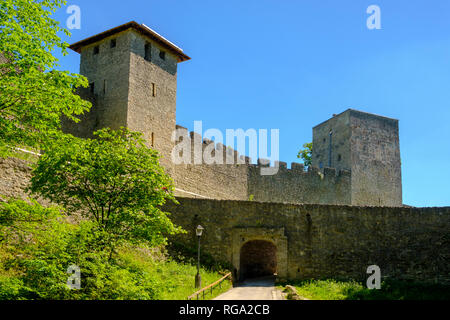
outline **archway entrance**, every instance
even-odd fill
[[[240,253],[240,279],[243,280],[248,278],[252,278],[273,275],[277,273],[277,246],[270,241],[258,240],[247,241],[241,248]]]

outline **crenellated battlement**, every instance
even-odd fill
[[[299,163],[292,163],[291,168],[287,168],[287,164],[283,162],[279,162],[278,172],[273,175],[261,175],[260,172],[261,165],[250,166],[248,173],[248,192],[254,200],[259,201],[295,203],[312,203],[335,204],[351,204],[350,187],[351,189],[351,172],[347,170],[341,170],[338,172],[333,168],[325,168],[322,174],[318,167],[309,166],[306,171],[304,165]],[[267,162],[262,164],[267,166]]]
[[[186,158],[184,163],[188,164],[192,163],[197,164],[213,164],[211,163],[205,162],[205,155],[213,159],[215,164],[227,164],[231,165],[236,164],[251,164],[251,159],[245,155],[241,155],[238,151],[231,147],[225,145],[221,143],[217,143],[207,138],[204,138],[199,134],[193,131],[188,131],[188,129],[182,126],[176,124],[177,133],[175,139],[175,145],[183,142],[186,138],[190,145],[190,160]]]
[[[183,162],[175,167],[175,179],[177,186],[181,189],[210,198],[245,200],[251,198],[258,201],[300,203],[317,203],[350,204],[350,188],[351,174],[349,170],[330,168],[324,168],[323,173],[317,166],[309,166],[306,171],[304,164],[293,162],[288,169],[287,162],[277,161],[272,162],[268,159],[260,158],[254,163],[250,157],[241,154],[235,149],[202,137],[199,133],[191,131],[184,127],[176,125],[177,133],[175,140],[175,150],[183,157]],[[176,147],[184,145],[183,151]],[[191,155],[183,154],[186,152]]]
[[[315,166],[309,166],[308,170],[305,170],[304,164],[293,162],[291,164],[291,168],[288,169],[287,162],[279,161],[275,161],[271,163],[270,159],[258,158],[254,164],[251,158],[245,155],[241,155],[238,151],[231,147],[226,146],[222,143],[215,143],[214,141],[207,138],[202,138],[201,135],[182,126],[176,124],[176,129],[183,133],[178,135],[175,144],[180,143],[184,139],[188,139],[191,146],[191,158],[193,161],[196,142],[200,147],[200,141],[202,147],[201,151],[204,156],[205,150],[214,153],[223,153],[223,164],[246,164],[253,168],[266,168],[270,167],[289,172],[290,171],[305,174],[311,173],[314,174],[320,174],[320,169]],[[350,174],[348,170],[340,169],[342,170],[337,170],[334,168],[325,168],[323,174],[324,176],[329,177]],[[204,160],[203,162],[198,164],[204,164]],[[227,159],[230,161],[227,163]]]

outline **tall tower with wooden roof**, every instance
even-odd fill
[[[68,47],[81,55],[80,73],[89,79],[89,89],[80,91],[80,94],[93,102],[93,107],[89,113],[83,116],[82,121],[77,124],[63,120],[63,130],[82,137],[90,137],[94,131],[106,127],[117,129],[122,126],[127,127],[131,130],[142,132],[149,145],[160,151],[163,156],[162,164],[169,168],[171,164],[170,156],[173,145],[171,136],[176,124],[177,63],[191,59],[180,48],[145,25],[132,21],[75,43]]]

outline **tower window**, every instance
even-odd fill
[[[151,61],[151,45],[150,43],[146,43],[145,46],[145,50],[144,59],[148,61]]]
[[[107,86],[107,81],[105,78],[104,83],[103,90],[103,94],[106,94]]]
[[[154,83],[152,83],[152,96],[155,97],[156,97],[156,84]]]
[[[94,93],[95,85],[95,83],[93,82],[89,84],[90,92],[93,93]]]
[[[94,52],[94,56],[95,55],[99,54],[99,46],[95,46],[94,49],[93,54]]]
[[[154,137],[155,139],[154,134],[152,131],[151,136],[151,147],[154,147]]]
[[[110,48],[115,48],[116,46],[116,39],[112,39],[110,43]]]
[[[165,60],[166,56],[166,53],[164,51],[160,51],[159,56],[162,60]]]

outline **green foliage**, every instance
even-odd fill
[[[31,289],[25,287],[22,280],[14,277],[5,276],[0,273],[0,300],[22,300],[33,297],[33,293]]]
[[[7,235],[2,233],[8,231],[3,227],[8,226],[12,226],[17,222],[40,223],[51,218],[55,217],[59,215],[59,211],[53,207],[47,208],[40,206],[35,200],[31,200],[30,199],[31,203],[19,200],[10,200],[4,203],[1,203],[0,210],[0,231],[0,235],[4,236]],[[29,224],[29,226],[34,227],[34,224]]]
[[[196,246],[189,246],[183,243],[175,241],[170,241],[166,247],[169,255],[174,261],[196,265],[198,257],[197,256],[198,252],[196,251],[198,250]],[[216,271],[220,272],[224,274],[232,270],[232,265],[228,262],[218,261],[211,256],[210,254],[203,252],[201,256],[201,265],[207,269],[212,271]]]
[[[18,295],[21,291],[27,294],[19,294],[23,298],[45,299],[51,296],[63,296],[69,292],[64,281],[67,277],[64,265],[70,261],[69,240],[74,228],[69,224],[60,222],[61,214],[57,208],[44,208],[35,202],[29,203],[21,200],[5,202],[0,205],[0,226],[1,248],[0,255],[1,259],[0,274],[13,270],[17,272],[18,279],[2,277],[2,282],[6,284],[8,295]]]
[[[312,300],[432,300],[439,299],[448,300],[450,297],[450,287],[445,285],[435,284],[429,284],[390,280],[386,280],[382,282],[380,290],[373,289],[369,289],[362,283],[354,281],[338,281],[331,278],[326,280],[316,280],[302,281],[294,283],[299,295]]]
[[[184,300],[189,296],[198,290],[195,286],[196,265],[185,262],[181,262],[170,259],[168,260],[155,260],[140,252],[130,248],[120,251],[120,259],[117,263],[124,267],[134,271],[141,270],[142,279],[147,279],[145,283],[149,283],[151,278],[155,287],[152,288],[159,288],[155,293],[155,299],[168,300]],[[203,268],[204,264],[202,261],[202,268],[199,270],[202,278],[202,287],[206,286],[220,279],[223,275],[217,272]],[[204,299],[210,299],[231,288],[232,284],[228,280],[223,282],[221,288],[215,288],[212,295],[208,291]]]
[[[194,281],[196,266],[154,257],[148,247],[138,248],[130,244],[123,244],[114,259],[110,260],[107,253],[98,245],[103,239],[102,231],[93,221],[84,221],[76,225],[68,223],[57,207],[45,208],[35,202],[27,202],[19,200],[12,200],[0,204],[0,230],[1,234],[0,247],[0,300],[41,299],[71,300],[136,299],[184,299],[195,291]],[[81,271],[81,290],[70,290],[66,284],[69,276],[66,272],[68,267],[73,264],[79,266]],[[204,285],[211,283],[222,277],[218,273],[201,269]],[[231,283],[224,283],[221,290],[215,290],[215,295],[231,287]]]
[[[348,291],[351,289],[356,290],[363,290],[364,288],[361,283],[351,281],[349,282],[341,282],[333,280],[314,280],[305,282],[298,286],[296,286],[298,294],[309,299],[316,300],[342,300],[346,299],[348,295]]]
[[[302,159],[305,166],[307,167],[311,165],[312,157],[313,145],[312,141],[311,143],[305,143],[303,146],[304,149],[300,150],[297,156],[297,158]]]
[[[105,129],[95,132],[96,139],[81,139],[70,136],[59,136],[52,142],[44,145],[44,153],[36,164],[31,181],[31,191],[61,205],[70,212],[79,212],[97,224],[100,230],[104,231],[105,247],[112,253],[115,247],[123,241],[131,241],[137,244],[144,242],[152,246],[164,243],[166,235],[181,232],[181,228],[174,227],[167,214],[159,208],[168,200],[175,202],[173,181],[164,171],[163,167],[159,164],[159,155],[157,151],[146,147],[140,133],[132,132],[125,128],[116,131]]]
[[[380,290],[370,290],[365,287],[361,289],[351,287],[347,291],[347,299],[356,300],[450,300],[450,285],[423,283],[410,281],[386,280],[382,282]]]
[[[57,66],[57,60],[51,53],[57,48],[65,55],[68,44],[61,41],[57,33],[62,32],[69,35],[68,31],[60,27],[58,22],[50,17],[66,1],[58,0],[1,0],[0,5],[0,151],[0,156],[7,156],[11,151],[11,147],[22,144],[37,148],[41,142],[47,138],[47,133],[60,129],[60,119],[63,114],[73,120],[78,122],[77,116],[90,109],[91,104],[73,93],[77,87],[87,87],[88,82],[85,77],[64,71],[54,70]]]
[[[8,152],[8,156],[12,158],[20,159],[25,160],[25,161],[30,163],[37,162],[39,155],[38,157],[39,150],[35,150],[29,147],[25,147],[23,148],[19,147],[15,149],[17,150],[9,150]],[[26,150],[27,151],[22,151],[22,150]]]

